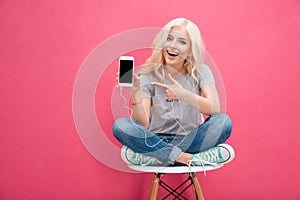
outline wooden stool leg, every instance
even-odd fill
[[[158,192],[158,190],[160,179],[160,174],[158,173],[157,172],[154,176],[151,188],[150,194],[149,196],[149,200],[156,200]]]
[[[200,185],[198,181],[195,173],[190,173],[190,175],[192,182],[194,191],[195,197],[197,200],[204,200],[204,198]]]

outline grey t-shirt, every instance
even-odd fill
[[[203,117],[201,113],[194,107],[181,100],[168,100],[164,88],[156,86],[151,85],[151,82],[158,82],[166,84],[171,84],[169,80],[163,80],[156,76],[154,72],[152,72],[147,74],[141,75],[140,79],[141,89],[141,98],[151,98],[150,121],[149,130],[155,133],[176,134],[181,135],[185,135],[195,128],[200,124],[203,123]],[[201,87],[207,84],[214,83],[214,79],[213,75],[211,71],[207,65],[202,64],[200,68],[200,73],[197,77],[197,81],[193,76],[187,74],[187,73],[181,76],[176,80],[180,83],[182,87],[199,95],[201,95]]]

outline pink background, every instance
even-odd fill
[[[86,149],[80,140],[74,124],[72,112],[72,94],[75,78],[82,62],[94,47],[113,35],[130,29],[153,26],[157,27],[176,17],[185,17],[191,19],[200,27],[208,51],[218,67],[223,79],[227,94],[227,111],[233,120],[233,134],[228,142],[234,146],[237,154],[235,160],[221,169],[209,173],[205,178],[202,174],[197,174],[207,199],[300,199],[299,184],[300,180],[299,169],[300,160],[298,154],[300,135],[299,121],[300,101],[299,89],[300,65],[300,0],[294,0],[196,1],[166,1],[154,0],[150,2],[133,0],[129,1],[57,1],[15,1],[1,0],[0,5],[0,86],[1,90],[0,109],[0,200],[23,199],[79,199],[146,199],[153,174],[140,174],[124,173],[108,167],[94,158]],[[114,118],[107,117],[102,124],[106,134],[114,144],[119,145],[111,136],[111,127]],[[164,177],[177,184],[177,176]],[[115,83],[113,77],[107,85],[111,88]],[[97,105],[97,112],[108,109]],[[118,70],[111,71],[111,77]]]

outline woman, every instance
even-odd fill
[[[145,165],[172,165],[176,164],[195,165],[226,163],[232,160],[234,156],[234,152],[231,146],[223,144],[230,135],[232,126],[230,118],[224,114],[220,114],[220,108],[218,94],[215,86],[213,74],[208,67],[202,63],[204,54],[204,49],[199,30],[195,24],[190,21],[183,18],[178,18],[168,22],[165,26],[158,34],[153,43],[153,52],[144,65],[138,75],[134,75],[134,84],[131,89],[132,95],[132,119],[122,118],[116,120],[113,126],[113,131],[114,135],[124,146],[122,149],[122,157],[128,164]],[[210,116],[203,122],[202,114]]]

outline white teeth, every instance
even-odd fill
[[[168,54],[172,56],[176,56],[180,53],[176,53],[171,51],[167,51]]]

